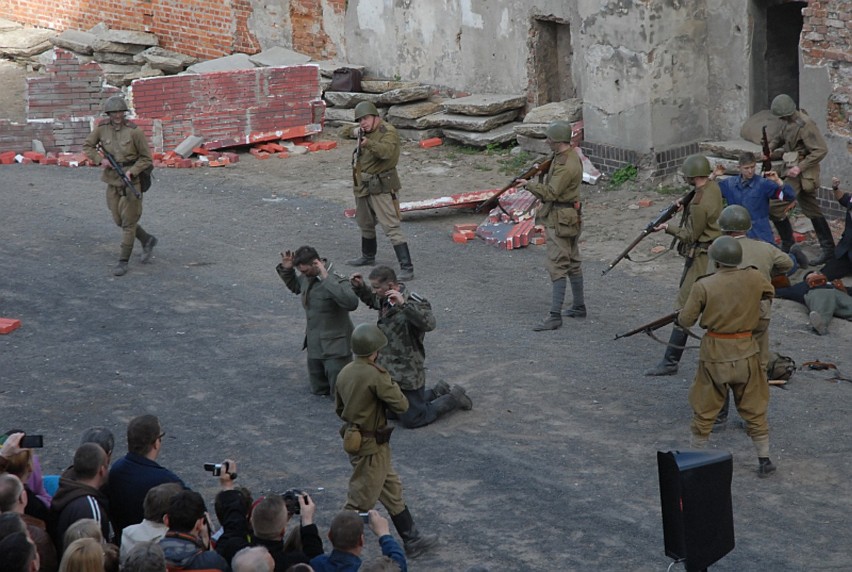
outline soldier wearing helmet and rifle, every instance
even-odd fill
[[[391,463],[390,439],[393,428],[387,426],[386,408],[400,414],[409,408],[408,401],[397,383],[392,380],[388,372],[376,363],[379,351],[388,344],[387,336],[374,324],[361,324],[354,329],[351,339],[352,350],[356,357],[353,362],[344,367],[338,376],[335,388],[336,414],[345,422],[340,432],[344,440],[344,449],[350,456],[353,472],[350,478],[345,509],[369,512],[379,501],[385,506],[403,542],[406,555],[412,559],[433,547],[437,542],[437,536],[420,534],[402,497],[402,483]]]
[[[685,259],[676,306],[680,309],[686,301],[692,286],[696,279],[706,273],[708,260],[707,251],[710,245],[720,234],[717,220],[722,209],[722,198],[720,189],[717,183],[709,179],[711,172],[710,164],[705,156],[698,154],[687,157],[682,166],[681,171],[689,185],[695,188],[695,194],[686,208],[683,223],[678,229],[664,222],[653,229],[657,231],[663,230],[679,240],[678,251]],[[675,375],[688,337],[686,330],[674,325],[663,359],[654,367],[644,373],[649,376]]]
[[[580,193],[583,171],[581,160],[571,145],[572,130],[569,122],[555,121],[546,128],[547,141],[554,154],[543,182],[535,183],[522,178],[516,181],[516,187],[524,187],[541,201],[542,205],[537,214],[537,222],[545,226],[547,239],[548,270],[552,283],[552,300],[549,316],[533,327],[534,331],[556,330],[562,326],[562,316],[573,318],[584,318],[587,314],[585,303],[581,258],[578,245],[582,226]],[[570,279],[573,300],[571,307],[562,312],[567,283]]]
[[[103,106],[108,119],[102,120],[87,138],[83,147],[85,154],[93,163],[105,165],[101,180],[107,184],[106,197],[107,204],[116,225],[122,227],[122,237],[119,261],[113,270],[115,276],[125,275],[136,238],[141,242],[143,249],[141,263],[148,263],[158,239],[145,231],[139,223],[142,212],[142,194],[150,184],[150,172],[153,166],[152,156],[144,133],[137,125],[126,118],[127,106],[123,97],[115,95],[109,98]]]
[[[361,232],[361,256],[346,262],[353,266],[369,266],[374,264],[377,250],[376,225],[380,225],[391,242],[400,265],[399,279],[404,281],[414,279],[413,266],[406,238],[401,229],[398,194],[401,188],[397,167],[401,146],[400,139],[395,128],[381,119],[374,103],[362,101],[355,106],[355,119],[360,123],[355,132],[358,142],[353,155],[353,182],[356,205],[356,221]]]

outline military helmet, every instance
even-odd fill
[[[365,116],[370,115],[378,116],[379,113],[375,105],[371,102],[366,101],[362,101],[357,104],[354,109],[354,116],[356,121],[360,119]]]
[[[558,142],[570,142],[572,137],[572,129],[569,123],[565,121],[556,121],[549,124],[545,132],[547,137],[553,141]]]
[[[689,177],[708,177],[711,173],[711,169],[709,161],[704,155],[699,154],[695,154],[687,157],[682,165],[681,170],[684,176]]]
[[[368,356],[387,345],[388,341],[384,333],[374,324],[359,324],[354,330],[351,339],[352,351],[357,356]]]
[[[771,103],[771,111],[775,116],[784,117],[792,115],[796,110],[796,105],[793,99],[788,94],[780,94],[773,99]]]
[[[108,98],[104,105],[104,112],[107,113],[119,111],[129,111],[125,100],[122,96],[116,95]]]
[[[750,214],[746,208],[740,205],[729,205],[723,209],[718,219],[719,226],[723,232],[746,232],[752,228],[751,218]]]
[[[742,261],[742,248],[738,240],[730,236],[724,235],[714,240],[709,249],[708,254],[710,259],[716,262],[718,266],[733,267],[738,266]]]

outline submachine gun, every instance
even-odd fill
[[[114,156],[105,149],[102,145],[98,144],[98,150],[107,160],[113,169],[118,174],[125,186],[134,194],[136,198],[141,200],[142,196],[125,172],[122,166],[117,161]]]

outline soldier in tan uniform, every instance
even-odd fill
[[[339,373],[335,390],[336,414],[345,422],[341,430],[344,440],[344,448],[350,456],[353,472],[350,478],[347,499],[344,509],[366,512],[373,509],[377,501],[384,505],[403,541],[407,556],[414,558],[437,544],[437,535],[421,535],[414,522],[413,518],[403,499],[401,480],[391,465],[390,430],[387,426],[386,408],[400,414],[408,409],[409,404],[397,383],[393,381],[387,371],[375,363],[379,351],[387,345],[388,339],[375,324],[361,324],[353,331],[351,343],[356,358]]]
[[[366,266],[374,264],[377,251],[376,226],[380,224],[393,246],[400,265],[400,280],[410,280],[414,278],[412,262],[406,238],[401,229],[398,194],[401,188],[397,167],[401,147],[400,138],[395,128],[381,119],[374,104],[360,101],[355,108],[355,118],[359,123],[357,147],[353,155],[353,178],[356,207],[356,221],[361,232],[361,257],[346,262],[353,266]]]
[[[562,316],[573,318],[584,318],[587,314],[584,298],[584,289],[580,255],[578,243],[582,227],[580,193],[583,171],[581,161],[571,145],[571,125],[565,122],[558,121],[550,124],[546,131],[547,141],[554,153],[550,168],[542,184],[519,179],[515,186],[524,187],[541,201],[542,205],[537,214],[537,222],[545,226],[547,241],[548,270],[552,283],[552,300],[549,316],[534,327],[533,331],[557,330],[562,324]],[[562,312],[567,283],[570,279],[573,299],[571,307]]]
[[[142,263],[148,263],[158,239],[144,230],[139,223],[142,212],[142,199],[126,188],[120,177],[100,154],[97,148],[99,144],[116,159],[142,196],[141,189],[140,174],[153,167],[153,159],[145,136],[141,129],[126,119],[127,106],[122,96],[112,96],[106,101],[104,109],[109,118],[100,122],[84,143],[83,149],[89,160],[96,164],[105,164],[101,180],[107,183],[106,198],[108,207],[116,224],[122,228],[122,238],[119,262],[113,270],[115,276],[126,275],[128,262],[136,239],[143,245]]]
[[[713,242],[708,255],[721,267],[715,274],[704,276],[695,282],[677,320],[680,327],[689,328],[701,317],[700,325],[706,332],[700,344],[699,361],[694,381],[689,393],[689,401],[693,411],[691,429],[693,446],[703,448],[706,444],[730,386],[738,412],[747,424],[747,432],[755,445],[759,459],[758,474],[763,478],[776,470],[769,457],[769,431],[767,419],[769,392],[765,369],[760,366],[758,345],[752,333],[759,325],[762,300],[772,298],[774,291],[771,283],[755,268],[736,268],[742,262],[742,248],[739,241],[732,237],[722,236]]]
[[[709,178],[711,173],[710,163],[705,156],[698,154],[687,157],[682,166],[681,170],[688,183],[696,189],[695,195],[687,207],[686,214],[683,225],[677,228],[664,223],[653,229],[657,231],[662,230],[678,239],[678,251],[685,259],[676,306],[680,309],[686,301],[693,284],[698,277],[706,274],[708,261],[707,250],[712,242],[720,235],[718,219],[722,209],[722,198],[721,191],[717,183]],[[676,374],[688,337],[686,331],[674,325],[663,359],[654,367],[644,373],[648,376],[663,376]]]
[[[828,153],[827,144],[815,123],[802,111],[798,110],[794,101],[789,95],[782,94],[775,97],[771,104],[771,112],[782,120],[783,126],[778,135],[769,142],[769,148],[772,152],[770,157],[763,158],[784,159],[786,170],[783,181],[792,187],[796,194],[798,204],[804,214],[811,220],[821,248],[821,255],[810,262],[813,267],[822,264],[832,257],[835,245],[830,228],[819,206],[817,194],[820,184],[820,163]],[[793,245],[793,232],[791,224],[787,217],[787,203],[780,201],[771,201],[770,215],[782,240],[782,244]]]

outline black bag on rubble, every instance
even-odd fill
[[[348,92],[362,92],[361,83],[362,75],[359,69],[348,68],[339,68],[333,71],[331,84],[327,91]]]
[[[775,352],[770,352],[767,367],[767,380],[789,380],[795,371],[796,367],[795,361],[790,357],[781,355]]]

